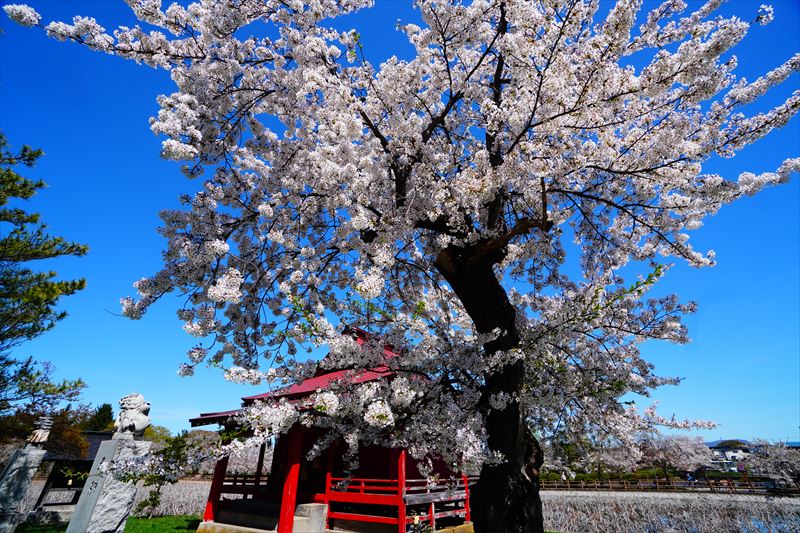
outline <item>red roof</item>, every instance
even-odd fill
[[[242,398],[245,404],[249,404],[256,400],[271,398],[277,398],[307,395],[316,391],[327,389],[333,382],[342,381],[352,384],[362,383],[379,379],[389,376],[393,374],[387,367],[383,366],[375,369],[362,371],[354,374],[349,370],[343,370],[335,371],[310,378],[298,383],[285,388],[260,394]]]
[[[189,420],[192,427],[206,425],[223,422],[231,417],[237,415],[241,410],[239,409],[226,411],[206,413],[201,413],[199,417],[193,418]]]
[[[311,394],[318,390],[323,390],[328,388],[335,382],[339,381],[350,384],[357,384],[376,380],[388,377],[394,374],[385,364],[372,369],[359,371],[347,370],[336,370],[315,376],[305,380],[280,389],[242,398],[244,407],[258,400],[284,398],[291,400],[300,398]],[[200,416],[189,420],[192,426],[205,425],[223,422],[242,411],[238,409],[236,410],[208,413],[202,413]],[[361,346],[370,335],[366,332],[358,328],[349,327],[344,330],[343,334],[353,333],[357,335],[357,341]],[[384,348],[384,354],[387,359],[399,356],[393,350],[393,346],[386,344]]]

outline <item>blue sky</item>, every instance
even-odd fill
[[[195,340],[184,333],[174,313],[179,301],[166,297],[138,322],[119,317],[119,298],[134,293],[130,283],[159,269],[163,242],[156,232],[159,210],[178,206],[177,196],[199,187],[182,176],[178,164],[159,159],[160,140],[149,131],[148,118],[157,112],[156,96],[174,91],[168,73],[46,38],[41,31],[20,27],[2,16],[0,26],[0,126],[14,146],[24,143],[43,148],[47,155],[26,175],[44,179],[50,185],[30,202],[30,209],[40,212],[55,233],[90,245],[90,253],[84,258],[65,258],[40,264],[58,271],[63,278],[87,277],[87,289],[62,302],[70,316],[51,331],[19,348],[14,354],[52,361],[60,378],[82,377],[89,385],[83,397],[92,404],[113,403],[127,392],[140,391],[152,404],[152,420],[175,431],[188,427],[187,419],[201,412],[235,408],[240,397],[260,389],[225,383],[218,370],[199,369],[193,378],[178,378],[176,369]],[[796,175],[790,183],[728,206],[691,237],[697,249],[716,249],[718,267],[698,271],[677,263],[658,290],[699,302],[699,311],[687,319],[693,343],[683,346],[649,343],[643,349],[660,373],[686,378],[679,387],[665,388],[655,394],[664,413],[677,413],[680,417],[714,419],[721,427],[700,434],[709,439],[732,437],[800,440],[800,191]],[[776,20],[766,27],[754,26],[746,40],[734,50],[739,59],[738,74],[754,79],[800,50],[800,2],[774,1]],[[394,28],[396,20],[412,21],[418,17],[404,2],[378,0],[377,7],[336,23],[340,27],[357,27],[369,58],[377,63],[392,54],[407,55],[411,48]],[[732,178],[744,171],[774,171],[783,159],[800,154],[800,121],[796,117],[789,125],[731,159],[710,161],[706,168]],[[87,14],[108,28],[136,22],[123,1],[30,1],[47,22]],[[734,0],[721,10],[752,21],[761,1]],[[771,94],[766,106],[785,98],[800,86],[797,74]]]

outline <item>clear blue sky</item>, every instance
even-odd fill
[[[168,73],[46,38],[41,31],[20,27],[2,15],[0,41],[0,126],[14,146],[24,143],[43,148],[47,154],[27,176],[45,179],[50,186],[30,203],[56,233],[91,246],[87,257],[58,259],[40,266],[57,270],[64,278],[87,277],[87,289],[62,302],[70,315],[54,329],[14,352],[54,362],[59,378],[81,377],[89,384],[84,398],[97,406],[138,390],[152,403],[152,420],[175,431],[188,427],[187,419],[200,412],[238,407],[238,398],[257,389],[226,383],[217,370],[200,369],[194,378],[178,378],[176,370],[194,339],[183,333],[174,312],[179,302],[167,297],[138,322],[119,317],[119,298],[134,293],[130,283],[159,269],[163,241],[156,233],[159,210],[178,205],[177,195],[195,190],[200,184],[182,177],[177,164],[159,159],[160,141],[149,131],[148,118],[157,112],[156,95],[174,91]],[[655,392],[664,413],[717,420],[721,427],[701,434],[708,439],[732,437],[800,440],[800,192],[796,175],[791,182],[725,208],[692,237],[697,248],[717,250],[718,267],[697,271],[679,263],[670,273],[658,292],[676,292],[699,303],[699,312],[687,319],[693,342],[689,345],[649,344],[644,349],[662,374],[685,377],[683,385]],[[776,20],[766,27],[756,26],[735,52],[739,59],[738,74],[754,79],[800,50],[800,1],[774,1]],[[377,62],[393,54],[404,57],[411,49],[394,27],[397,20],[412,21],[419,16],[404,2],[378,0],[377,8],[336,23],[341,27],[357,26],[369,58]],[[706,168],[732,178],[745,170],[756,172],[775,170],[783,159],[800,155],[800,122],[796,117],[788,126],[729,160],[711,162]],[[123,1],[42,1],[30,0],[45,20],[69,20],[74,14],[93,16],[107,28],[135,23]],[[721,10],[752,21],[761,1],[732,0]],[[800,86],[797,74],[770,95],[767,105],[778,102]]]

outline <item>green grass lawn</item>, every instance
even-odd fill
[[[141,518],[130,518],[126,524],[125,533],[146,533],[177,532],[188,531],[195,532],[200,522],[200,517],[194,514],[189,516],[170,516],[147,519]]]
[[[152,518],[150,519],[133,517],[128,520],[125,530],[126,533],[156,533],[179,532],[195,532],[200,522],[200,518],[195,515],[192,516],[171,516]],[[66,525],[58,526],[43,526],[24,524],[17,528],[17,533],[62,533],[66,531]]]

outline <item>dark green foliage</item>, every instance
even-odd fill
[[[39,363],[30,358],[22,360],[15,360],[5,353],[0,352],[0,417],[8,416],[16,409],[29,413],[42,413],[52,411],[56,405],[64,401],[72,401],[78,398],[80,391],[86,386],[82,380],[66,380],[59,382],[53,382],[50,378],[53,368],[49,363]]]
[[[740,448],[749,449],[750,445],[740,440],[732,439],[730,440],[724,440],[720,442],[716,445],[716,448],[729,448],[733,449]]]
[[[94,413],[92,414],[84,424],[82,428],[87,431],[104,431],[113,429],[114,420],[113,411],[111,404],[105,403],[95,409]]]
[[[54,281],[56,273],[51,271],[37,272],[23,266],[26,262],[68,255],[82,256],[88,251],[87,247],[47,233],[47,228],[37,213],[29,213],[23,209],[9,206],[9,201],[27,200],[46,185],[41,181],[33,181],[18,174],[13,168],[22,165],[31,167],[42,154],[41,150],[25,146],[15,153],[9,150],[5,137],[0,132],[0,353],[24,341],[33,338],[53,327],[67,313],[54,309],[60,296],[70,295],[85,287],[85,280]]]
[[[72,294],[85,286],[85,280],[71,281],[51,281],[56,272],[35,272],[29,269],[19,267],[0,258],[0,349],[9,349],[22,342],[31,339],[52,328],[56,322],[66,316],[66,312],[54,310],[59,296]]]
[[[168,445],[172,437],[171,432],[169,429],[163,426],[155,425],[150,425],[144,430],[143,439],[153,442],[159,446],[163,446]]]

